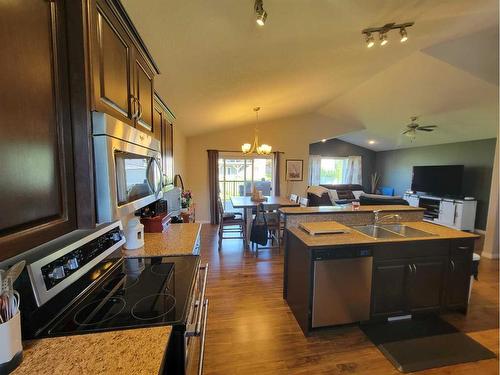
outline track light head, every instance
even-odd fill
[[[263,5],[263,0],[256,0],[255,3],[254,8],[256,15],[256,23],[260,26],[264,26],[267,18],[267,12],[264,10]]]
[[[380,43],[381,46],[385,46],[388,42],[387,37],[387,33],[385,32],[380,32],[379,38],[380,42]]]
[[[373,47],[375,43],[374,40],[373,35],[372,37],[371,33],[367,33],[366,36],[367,49],[368,48],[369,48]]]
[[[403,26],[400,30],[400,33],[401,37],[400,42],[403,43],[407,41],[408,39],[407,33],[405,28]]]

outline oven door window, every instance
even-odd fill
[[[158,193],[161,186],[161,171],[158,163],[153,157],[135,154],[119,151],[115,151],[115,159],[117,186],[118,205],[124,205],[150,195]]]

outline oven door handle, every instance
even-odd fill
[[[204,305],[206,288],[209,265],[208,262],[205,266],[201,266],[199,269],[205,271],[204,279],[201,291],[200,298],[196,301],[195,305],[197,308],[196,318],[196,322],[189,325],[190,327],[194,326],[194,329],[189,329],[191,330],[186,331],[186,336],[200,336],[202,327],[202,320],[204,313]]]
[[[209,301],[207,298],[204,302],[204,308],[203,329],[203,333],[201,338],[200,349],[200,354],[198,368],[198,375],[202,375],[203,374],[204,354],[205,346],[205,342],[207,326],[208,315]]]
[[[204,301],[205,301],[205,295],[207,283],[209,267],[209,263],[206,263],[205,266],[199,268],[205,271],[204,278],[201,295],[199,301],[199,306],[201,307],[202,306]],[[202,324],[202,308],[198,309],[197,322],[195,330],[195,331],[198,336],[201,332]]]

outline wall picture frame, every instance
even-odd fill
[[[286,159],[286,180],[289,181],[303,181],[303,160],[297,159]]]

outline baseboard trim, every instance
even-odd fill
[[[483,257],[490,259],[500,259],[499,254],[497,253],[494,254],[485,252],[484,251],[480,254],[482,258]]]

